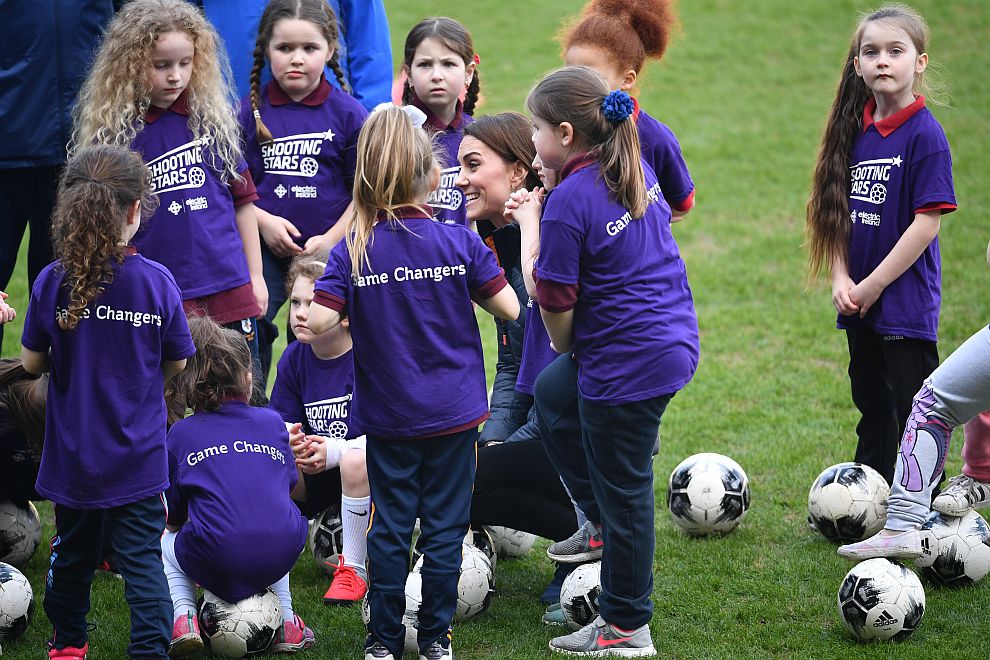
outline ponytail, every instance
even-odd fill
[[[265,144],[273,141],[273,136],[263,121],[259,110],[260,100],[260,85],[261,75],[265,62],[265,50],[267,46],[267,39],[263,39],[263,35],[260,31],[253,54],[253,64],[250,75],[250,100],[256,127],[256,139],[259,144]]]
[[[480,74],[476,67],[472,77],[472,80],[468,87],[463,104],[463,113],[469,115],[473,115],[476,104],[479,98],[480,90]]]

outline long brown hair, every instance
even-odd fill
[[[188,360],[186,369],[173,379],[173,389],[181,399],[183,409],[187,406],[195,411],[216,411],[225,399],[248,399],[251,394],[251,387],[247,377],[252,371],[252,357],[244,336],[234,330],[222,327],[207,317],[191,317],[188,322],[191,336],[196,349],[195,355]]]
[[[51,231],[54,253],[59,258],[69,299],[66,312],[59,322],[62,328],[68,330],[76,327],[86,307],[111,284],[113,277],[113,262],[121,263],[124,257],[123,230],[131,204],[141,199],[143,212],[147,217],[157,206],[157,199],[150,195],[150,175],[139,155],[123,147],[96,145],[80,148],[67,164],[59,184]]]
[[[610,91],[603,76],[587,67],[573,66],[559,69],[549,74],[535,86],[526,99],[526,107],[534,115],[555,126],[567,121],[583,139],[586,147],[599,161],[601,174],[620,205],[629,210],[633,218],[641,218],[646,211],[648,203],[644,172],[641,160],[641,147],[637,129],[631,117],[615,123],[605,118],[601,105]]]
[[[925,53],[928,37],[928,27],[921,15],[909,7],[895,4],[884,6],[873,12],[862,15],[853,34],[840,77],[835,97],[828,115],[816,164],[806,211],[806,242],[808,246],[808,271],[810,280],[816,279],[825,268],[831,269],[836,259],[846,260],[851,228],[849,206],[850,182],[849,165],[855,143],[862,130],[864,109],[872,94],[861,77],[857,75],[854,62],[859,53],[862,37],[867,25],[875,21],[895,24],[909,35],[918,54]],[[922,74],[916,74],[914,81],[915,93],[928,92],[929,86]]]
[[[432,144],[425,131],[415,128],[405,112],[399,106],[388,106],[372,113],[365,122],[359,134],[353,194],[354,212],[349,222],[346,240],[351,259],[352,275],[357,278],[365,266],[371,268],[368,253],[373,227],[381,214],[385,220],[399,222],[396,209],[414,204],[428,193],[431,176],[438,167]]]
[[[593,46],[608,54],[617,68],[624,70],[632,69],[639,74],[647,59],[661,59],[669,43],[671,34],[678,23],[673,0],[593,0],[586,4],[580,15],[575,19],[565,24],[558,37],[562,47],[562,57],[573,45]]]
[[[7,422],[0,421],[0,434],[16,430],[20,431],[27,438],[29,447],[36,451],[40,451],[44,443],[48,374],[43,374],[39,376],[31,374],[24,370],[19,359],[2,359],[0,363],[0,409],[7,412]]]
[[[255,113],[256,135],[259,145],[272,141],[273,136],[261,117],[259,109],[261,75],[265,64],[267,51],[275,25],[281,20],[292,19],[307,21],[319,29],[332,51],[332,55],[328,63],[343,90],[349,92],[350,90],[339,62],[339,42],[336,16],[326,0],[271,0],[266,7],[260,19],[255,48],[253,53],[254,61],[250,76],[250,92],[251,106]]]
[[[486,145],[508,164],[521,163],[526,169],[525,187],[530,190],[540,185],[540,179],[532,164],[536,154],[535,147],[532,138],[532,127],[530,121],[523,115],[517,112],[504,112],[484,116],[467,125],[464,130],[464,135],[474,137]]]
[[[434,38],[451,51],[461,57],[466,66],[475,61],[475,52],[472,39],[469,32],[460,22],[448,17],[430,17],[422,20],[411,29],[405,40],[403,64],[408,73],[411,69],[417,48],[426,38]],[[463,113],[473,115],[480,91],[480,77],[476,66],[463,103]],[[403,89],[402,103],[406,105],[412,102],[415,93],[410,82]]]

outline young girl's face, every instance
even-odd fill
[[[449,49],[438,39],[430,37],[423,40],[416,49],[408,74],[417,97],[436,114],[440,115],[448,112],[455,106],[460,94],[472,81],[475,68],[475,62],[466,64],[460,55]]]
[[[533,161],[532,166],[536,170],[545,190],[549,192],[556,186],[558,179],[557,171],[549,168],[544,165],[539,155],[537,154]]]
[[[866,25],[861,36],[859,51],[854,61],[857,73],[864,81],[867,87],[877,96],[884,96],[895,101],[901,101],[906,105],[913,101],[913,88],[916,75],[923,73],[927,65],[927,53],[918,53],[913,41],[906,31],[891,23],[872,21]]]
[[[632,88],[636,80],[635,71],[624,71],[614,63],[612,56],[603,49],[587,45],[576,44],[567,49],[564,55],[565,66],[584,66],[592,69],[604,77],[610,90],[618,90],[627,91]]]
[[[179,31],[171,31],[160,36],[156,42],[152,52],[150,78],[152,88],[150,96],[152,105],[161,108],[168,108],[187,86],[192,74],[195,49],[193,38],[187,33]]]
[[[267,53],[273,76],[280,86],[293,101],[301,101],[318,87],[326,64],[334,53],[320,29],[313,23],[299,19],[283,19],[274,25]]]
[[[565,139],[560,126],[555,126],[534,115],[532,119],[534,130],[532,138],[536,149],[537,155],[545,168],[560,171],[568,158],[570,151],[570,144],[565,144]]]
[[[512,189],[514,172],[511,164],[508,163],[483,142],[472,136],[465,136],[461,142],[458,153],[458,158],[461,168],[455,184],[461,189],[465,197],[465,207],[468,219],[474,221],[485,219],[493,221],[497,225],[502,224],[504,205]]]
[[[313,342],[316,336],[307,326],[308,312],[314,296],[314,280],[304,276],[299,276],[294,281],[290,295],[289,322],[291,328],[297,339],[302,343],[309,344]]]

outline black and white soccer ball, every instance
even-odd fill
[[[531,550],[536,540],[536,536],[530,533],[501,526],[485,526],[493,542],[495,550],[499,556],[511,558],[524,556]]]
[[[846,574],[838,592],[838,605],[840,616],[846,628],[861,642],[890,639],[901,640],[912,634],[919,624],[925,611],[925,592],[917,575],[901,564],[882,558],[873,558],[858,564]]]
[[[331,575],[335,572],[343,549],[344,538],[342,521],[339,504],[328,508],[309,522],[309,547],[318,566],[326,575]]]
[[[579,565],[570,573],[566,576],[561,587],[560,602],[565,622],[572,630],[577,631],[593,621],[598,614],[599,610],[598,598],[601,592],[601,561],[597,561]]]
[[[34,609],[33,590],[27,578],[15,567],[6,563],[0,563],[0,641],[13,641],[25,633],[33,615]]]
[[[4,562],[17,567],[23,567],[31,557],[40,543],[41,535],[41,521],[38,513],[33,504],[29,501],[26,506],[20,506],[10,501],[0,501],[0,562]]]
[[[213,655],[231,658],[239,658],[261,654],[267,651],[277,631],[282,625],[283,621],[278,597],[270,588],[236,603],[228,603],[208,591],[204,591],[199,617],[202,638]]]
[[[667,504],[675,523],[690,534],[698,536],[732,531],[745,517],[750,505],[750,489],[746,472],[733,460],[718,453],[698,453],[687,458],[674,468],[669,479],[667,494]]]
[[[462,545],[462,559],[457,588],[457,601],[454,617],[454,621],[464,621],[474,618],[488,609],[494,596],[495,590],[494,568],[491,562],[481,549],[466,542]],[[413,569],[413,573],[421,574],[424,559],[421,555]]]
[[[401,622],[405,628],[405,637],[404,646],[406,652],[413,653],[418,652],[418,612],[422,599],[422,575],[417,572],[410,572],[407,576],[405,587],[405,607]],[[368,595],[362,601],[362,618],[366,628],[370,631],[371,613]]]
[[[469,530],[464,540],[464,544],[473,546],[478,549],[488,558],[493,570],[496,568],[497,558],[497,552],[495,548],[494,542],[487,528],[481,527],[482,528]]]
[[[914,561],[921,569],[924,576],[941,585],[962,586],[974,584],[984,578],[990,570],[990,527],[982,517],[973,510],[960,517],[952,517],[933,511],[921,529],[922,556]]]
[[[834,542],[849,543],[859,541],[872,536],[883,528],[886,518],[889,487],[884,478],[874,469],[866,465],[853,462],[845,462],[828,467],[817,477],[810,489],[808,500],[809,520],[825,537]]]

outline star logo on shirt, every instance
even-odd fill
[[[281,199],[287,194],[287,189],[280,183],[274,190],[275,194]]]
[[[329,141],[333,142],[332,141],[335,136],[331,129],[328,129],[323,135],[325,140]]]
[[[893,165],[899,167],[900,167],[902,163],[902,159],[900,155],[899,155],[891,159],[892,166]]]

